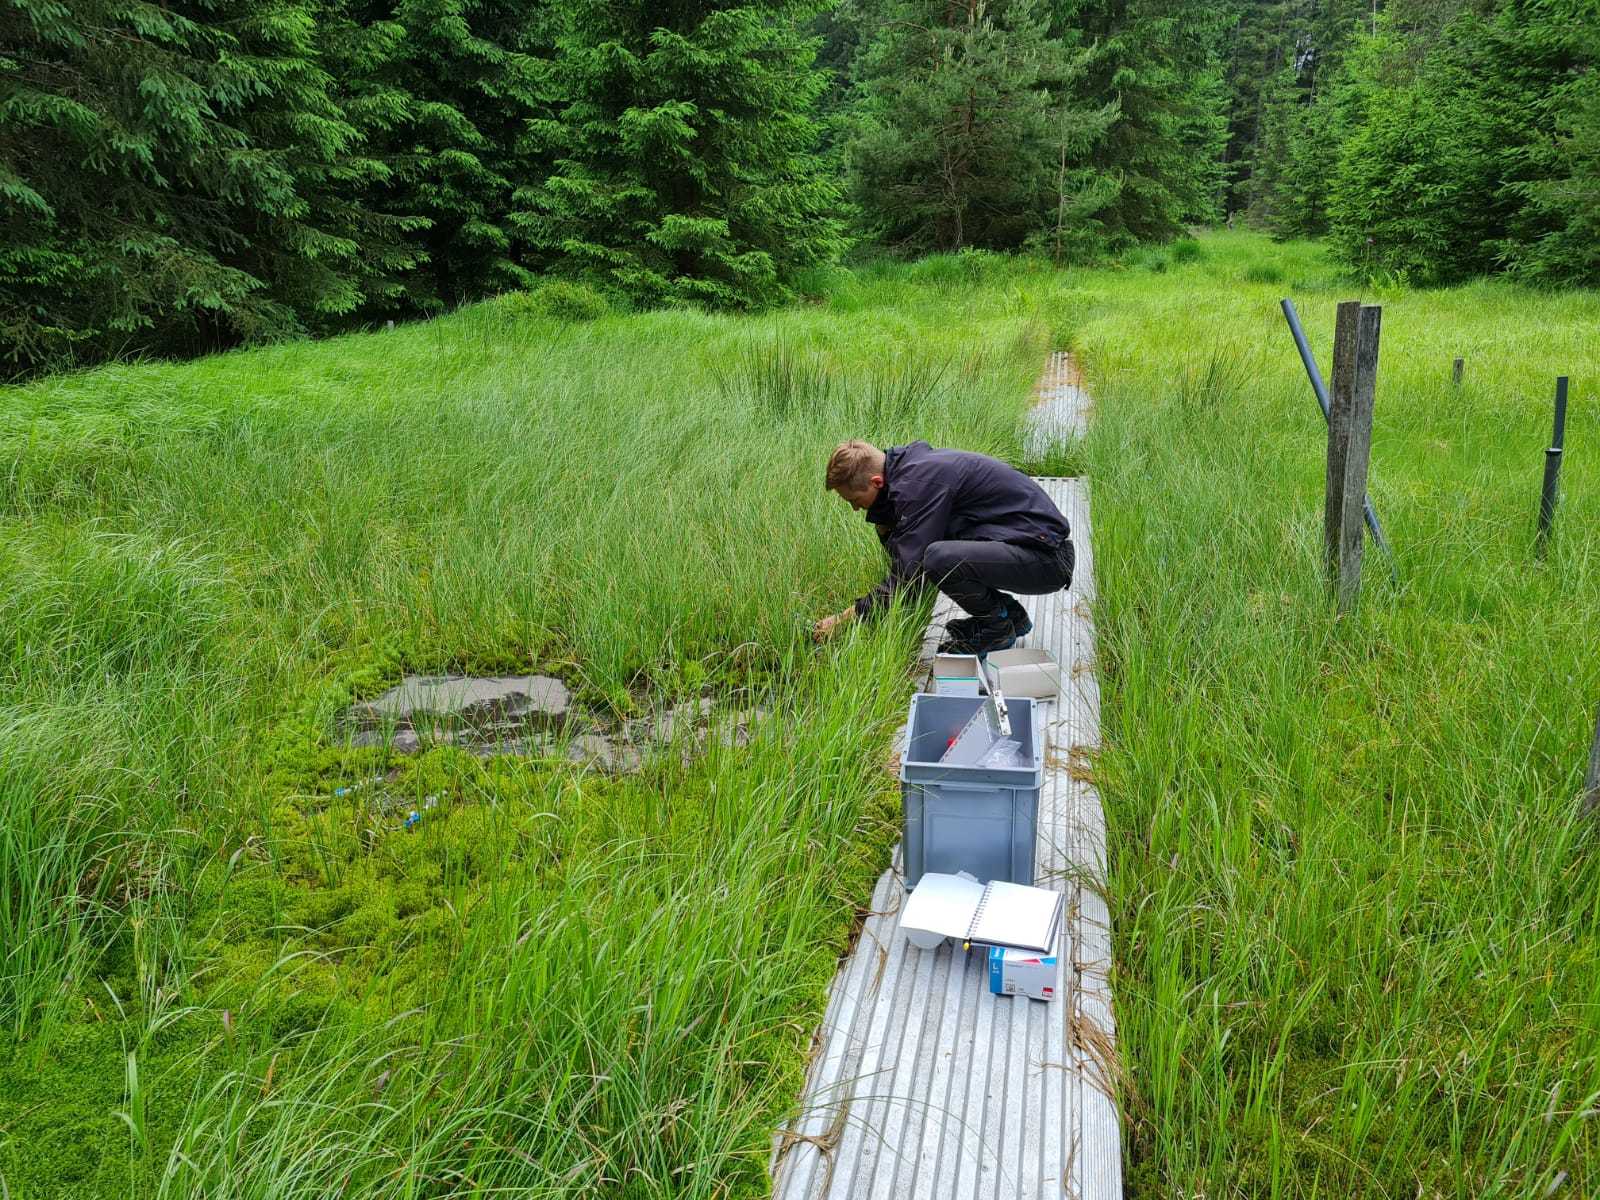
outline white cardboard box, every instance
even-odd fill
[[[986,658],[989,670],[995,673],[1000,690],[1004,695],[1042,699],[1053,699],[1061,689],[1061,668],[1046,650],[1033,648],[991,651]]]
[[[966,696],[975,697],[982,694],[981,675],[978,657],[972,655],[940,654],[935,656],[932,669],[934,694]]]
[[[995,995],[1018,995],[1045,1001],[1053,999],[1058,976],[1058,958],[1054,955],[1041,955],[1035,952],[990,946],[988,959],[989,973],[989,990]]]

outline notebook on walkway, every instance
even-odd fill
[[[1049,890],[1001,881],[982,884],[967,874],[925,873],[909,896],[902,911],[899,925],[913,945],[926,949],[936,947],[946,936],[965,941],[1048,954],[1055,944],[1063,908],[1063,895]]]

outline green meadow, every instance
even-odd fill
[[[1132,1196],[1577,1196],[1600,1189],[1600,867],[1575,803],[1600,695],[1599,294],[1535,292],[1499,283],[1418,292],[1343,280],[1314,245],[1219,233],[1091,271],[973,253],[817,275],[803,304],[761,316],[711,316],[685,308],[566,321],[506,296],[421,325],[170,364],[112,366],[0,392],[0,1196],[15,1197],[739,1196],[764,1194],[772,1132],[791,1113],[830,979],[896,836],[898,785],[884,766],[911,690],[918,611],[815,648],[808,623],[866,589],[882,569],[875,537],[821,485],[825,455],[843,437],[956,445],[1092,481],[1104,746],[1093,767],[1107,812],[1128,1193]],[[764,710],[747,744],[688,745],[613,777],[560,755],[480,758],[446,746],[410,758],[348,746],[337,717],[410,673],[559,674],[594,720],[617,720],[708,696],[720,714]],[[1396,552],[1394,576],[1372,550],[1359,610],[1337,619],[1320,577],[1323,426],[1276,304],[1292,295],[1327,371],[1335,302],[1357,297],[1385,306],[1370,490]],[[1025,462],[1020,427],[1046,354],[1072,348],[1096,401],[1089,438]],[[1549,558],[1534,557],[1533,524],[1555,374],[1573,377],[1563,501]],[[424,813],[412,829],[356,784],[386,772],[385,794]]]

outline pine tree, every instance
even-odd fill
[[[553,162],[547,177],[518,189],[515,222],[532,247],[561,271],[586,277],[641,302],[688,301],[731,307],[761,306],[785,299],[795,270],[835,257],[843,246],[838,219],[839,187],[813,153],[820,133],[812,112],[827,77],[813,66],[817,42],[803,31],[821,0],[738,4],[581,1],[565,9],[549,76],[552,116],[530,122],[526,150]]]
[[[873,237],[900,251],[953,250],[968,246],[1012,250],[1032,239],[1079,256],[1099,246],[1098,230],[1088,216],[1114,189],[1114,184],[1084,166],[1090,149],[1115,117],[1115,107],[1067,104],[1064,93],[1087,59],[1048,36],[1045,15],[1035,0],[902,0],[875,6],[855,71],[859,97],[848,155],[853,193]]]

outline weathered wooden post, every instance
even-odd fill
[[[1300,322],[1293,301],[1285,297],[1280,304],[1325,422],[1331,423],[1331,405],[1328,392]],[[1367,527],[1371,532],[1374,541],[1389,563],[1391,577],[1398,585],[1398,573],[1393,554],[1369,495],[1363,502],[1363,511]]]
[[[1332,386],[1329,398],[1325,501],[1325,560],[1330,586],[1336,585],[1338,577],[1343,488],[1351,418],[1354,401],[1354,368],[1360,305],[1358,301],[1341,302],[1337,307],[1332,366]]]
[[[1596,729],[1591,749],[1585,783],[1582,809],[1585,814],[1593,815],[1600,810],[1600,712],[1597,712]]]
[[[1464,358],[1458,357],[1453,361],[1452,380],[1454,386],[1459,387],[1462,381],[1464,366]]]
[[[1352,301],[1339,304],[1336,319],[1325,499],[1325,549],[1330,581],[1335,591],[1339,613],[1352,611],[1358,598],[1364,543],[1363,520],[1371,445],[1372,421],[1381,327],[1381,308]]]

